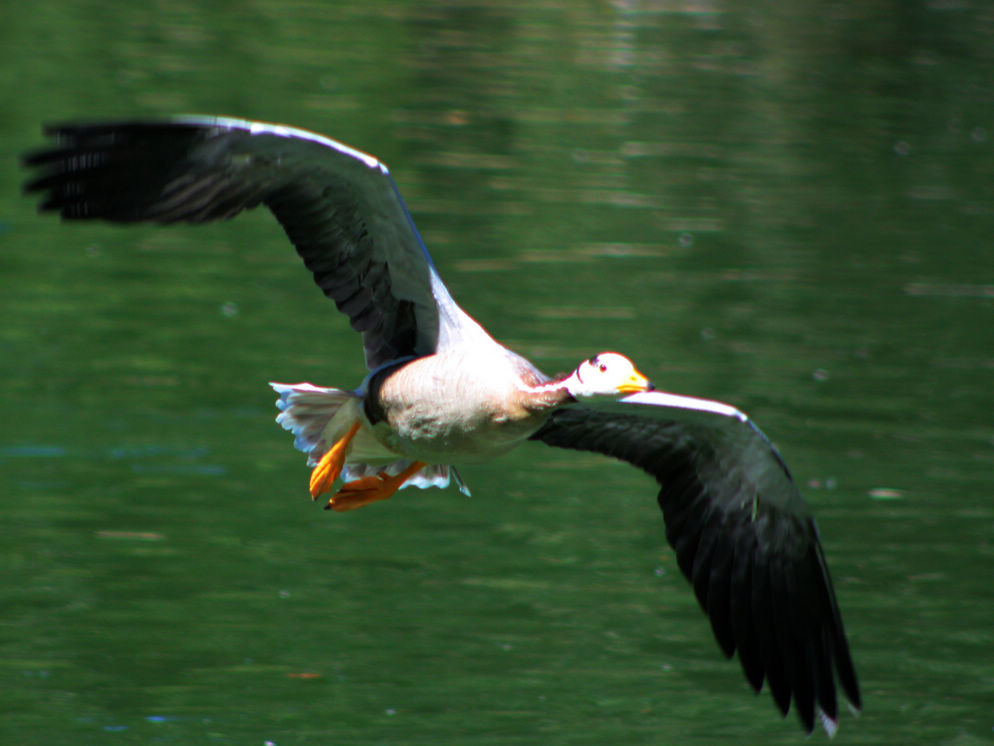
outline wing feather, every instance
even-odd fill
[[[652,391],[609,404],[568,406],[556,411],[532,438],[557,447],[598,452],[627,461],[653,475],[660,484],[658,501],[664,515],[667,536],[724,653],[730,657],[737,651],[746,678],[757,692],[765,681],[780,711],[785,715],[793,704],[806,731],[811,732],[817,711],[823,714],[828,729],[834,728],[838,715],[836,680],[857,710],[861,701],[856,675],[814,520],[780,456],[766,437],[744,414],[727,405]]]
[[[41,210],[57,211],[66,219],[101,219],[117,222],[199,223],[227,219],[261,204],[268,206],[284,229],[320,288],[349,317],[352,327],[362,333],[367,364],[371,369],[400,358],[428,354],[443,346],[465,342],[467,335],[489,340],[483,329],[455,304],[438,275],[389,172],[377,159],[319,135],[290,127],[215,117],[180,117],[170,121],[66,124],[46,128],[56,145],[24,157],[25,164],[37,171],[25,190],[42,193]]]

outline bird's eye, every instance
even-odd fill
[[[599,366],[599,370],[603,373],[607,371],[607,367],[605,364],[601,363]]]

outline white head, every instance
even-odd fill
[[[612,352],[603,352],[581,363],[565,381],[567,390],[575,398],[598,396],[609,396],[613,397],[647,391],[654,388],[648,378],[639,372],[628,358],[620,354]]]

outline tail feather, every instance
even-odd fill
[[[315,386],[309,383],[283,384],[270,382],[271,387],[280,395],[276,405],[280,412],[276,419],[277,423],[295,436],[294,445],[298,450],[309,454],[308,465],[316,465],[331,443],[335,442],[336,438],[329,439],[325,437],[329,424],[341,413],[343,435],[355,417],[355,412],[342,411],[352,409],[346,406],[351,401],[358,412],[359,395],[353,391]]]

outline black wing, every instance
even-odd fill
[[[653,475],[662,487],[657,498],[664,515],[667,539],[676,551],[678,565],[689,580],[724,653],[730,658],[737,650],[746,678],[757,692],[765,680],[781,712],[786,716],[792,700],[806,731],[811,732],[818,709],[828,732],[834,732],[838,716],[835,677],[856,710],[861,704],[858,682],[815,522],[778,452],[751,420],[731,406],[699,399],[652,392],[597,407],[578,405],[558,409],[532,438],[563,448],[597,452],[625,460]]]
[[[44,194],[40,209],[59,212],[64,219],[102,219],[117,222],[199,223],[230,218],[246,209],[265,203],[278,219],[320,287],[350,319],[353,328],[362,333],[367,365],[372,369],[398,358],[431,353],[482,329],[456,305],[442,283],[386,167],[371,156],[314,133],[288,127],[216,117],[180,117],[170,121],[69,124],[47,127],[44,131],[57,140],[53,147],[27,155],[23,162],[38,171],[25,190]]]

